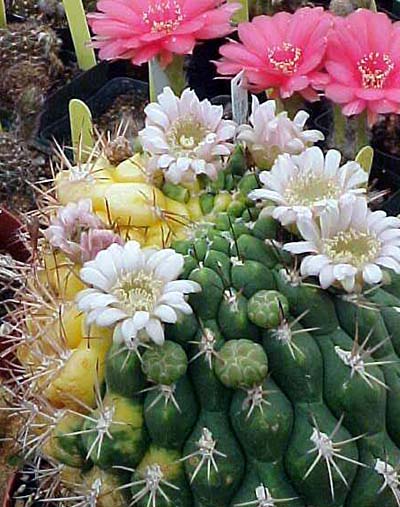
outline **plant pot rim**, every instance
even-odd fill
[[[29,251],[22,241],[17,235],[18,230],[23,227],[22,223],[17,216],[16,216],[5,207],[0,205],[0,251],[4,251],[9,254],[15,259],[22,262],[27,262],[30,256],[30,252]]]
[[[123,71],[124,62],[114,62],[114,64],[107,62],[101,62],[88,71],[80,73],[77,77],[56,92],[47,99],[39,119],[39,128],[34,141],[35,148],[44,153],[49,154],[53,152],[53,141],[54,137],[61,145],[69,144],[64,137],[69,135],[70,130],[68,104],[73,97],[84,101],[92,112],[94,119],[99,116],[107,109],[106,104],[110,104],[118,95],[135,90],[139,94],[148,95],[148,83],[140,79],[126,75]],[[121,94],[117,89],[121,85]],[[76,92],[79,87],[81,93]]]
[[[13,507],[13,495],[15,491],[16,487],[18,483],[18,472],[16,471],[11,474],[7,482],[6,491],[5,490],[5,495],[2,501],[2,507]]]

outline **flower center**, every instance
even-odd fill
[[[301,48],[296,47],[291,44],[292,43],[284,42],[282,44],[268,49],[267,54],[269,61],[274,68],[274,69],[279,71],[285,74],[292,74],[297,71],[298,65],[302,56],[302,52]]]
[[[386,80],[393,70],[395,65],[389,55],[376,52],[372,52],[360,59],[357,65],[361,75],[363,88],[370,89],[370,88],[379,89],[383,88]]]
[[[195,149],[205,138],[208,132],[204,125],[190,116],[189,118],[176,121],[169,130],[167,134],[167,139],[170,145],[174,147],[179,152],[189,152]]]
[[[138,311],[144,311],[151,312],[160,294],[163,283],[159,280],[154,279],[153,277],[143,271],[128,274],[114,289],[114,293],[121,302],[121,306],[124,310],[128,310],[132,314]]]
[[[147,10],[143,13],[142,18],[145,24],[151,26],[151,33],[158,33],[163,32],[166,34],[170,34],[176,30],[180,25],[184,18],[179,2],[176,0],[152,0]]]
[[[289,205],[300,205],[309,206],[314,204],[315,202],[327,199],[337,199],[339,195],[340,191],[336,182],[334,179],[329,179],[308,174],[309,175],[301,175],[301,177],[295,177],[290,179],[288,186],[285,192],[285,197]]]
[[[323,250],[326,255],[337,263],[344,263],[349,264],[355,267],[360,267],[369,262],[373,261],[377,256],[380,250],[381,244],[377,238],[369,233],[351,229],[339,232],[338,234],[331,238],[323,240],[324,246]]]

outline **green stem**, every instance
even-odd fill
[[[296,114],[299,110],[304,109],[304,99],[298,94],[296,94],[291,97],[283,100],[283,110],[287,111],[290,118],[293,119]]]
[[[356,153],[358,153],[361,149],[369,144],[369,130],[367,120],[367,115],[365,111],[357,117],[356,126]]]
[[[346,125],[347,121],[346,117],[342,114],[341,109],[338,105],[333,105],[333,124],[334,130],[333,139],[335,148],[342,152],[343,152],[345,147],[346,141]]]
[[[238,24],[240,23],[249,21],[249,7],[248,0],[239,0],[239,3],[242,5],[241,9],[237,11],[234,15],[232,20],[233,22]],[[228,0],[231,2],[237,2],[238,0]]]
[[[164,70],[160,65],[159,60],[155,58],[149,62],[149,78],[150,98],[151,102],[155,102],[159,94],[162,93],[163,89],[168,86],[172,89],[177,96],[180,96],[186,85],[186,79],[184,71],[184,56],[180,55],[174,55],[173,60],[170,65],[168,65]]]
[[[7,28],[7,24],[6,11],[5,4],[4,0],[0,0],[0,28]]]
[[[82,0],[63,0],[63,4],[72,38],[79,67],[82,70],[88,70],[96,65],[96,57],[93,49],[89,45],[91,37]]]
[[[271,100],[274,100],[276,104],[276,114],[279,114],[280,112],[285,111],[285,106],[282,100],[278,95]],[[266,92],[267,98],[269,100],[271,99],[269,91]]]

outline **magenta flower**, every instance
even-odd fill
[[[131,60],[133,64],[140,65],[159,55],[162,66],[166,66],[170,63],[174,54],[184,55],[192,53],[197,41],[222,37],[233,31],[230,21],[232,14],[239,8],[240,4],[228,3],[224,0],[101,0],[96,4],[99,12],[88,15],[91,28],[95,34],[94,47],[101,49],[99,55],[101,59],[110,60],[123,58]]]
[[[400,113],[400,23],[392,23],[386,14],[360,9],[347,17],[335,19],[335,29],[331,33],[328,40],[327,56],[325,64],[330,80],[325,90],[326,95],[329,99],[342,105],[342,113],[349,116],[359,114],[366,109],[371,123],[378,113]]]
[[[274,89],[274,94],[286,98],[297,92],[301,93],[307,100],[314,100],[318,98],[315,89],[321,89],[326,82],[326,76],[322,71],[328,32],[332,24],[332,16],[321,8],[301,8],[293,14],[281,12],[271,17],[267,16],[257,16],[250,22],[240,24],[238,30],[241,43],[233,41],[223,46],[220,51],[224,58],[217,65],[218,73],[229,76],[235,75],[244,70],[249,87],[253,92],[261,92],[270,89]]]

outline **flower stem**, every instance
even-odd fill
[[[369,144],[369,131],[367,119],[367,114],[368,113],[364,112],[357,117],[356,130],[356,153],[358,153],[361,149]]]
[[[7,24],[6,11],[5,4],[4,0],[0,0],[0,28],[7,28]]]
[[[63,4],[72,38],[78,63],[80,69],[85,71],[90,69],[96,65],[96,58],[94,50],[89,44],[91,37],[82,0],[63,0]]]
[[[236,12],[233,17],[233,22],[235,23],[239,23],[249,21],[249,9],[248,0],[239,0],[239,2],[242,6],[241,9]],[[229,0],[229,1],[233,2],[238,0]]]
[[[274,9],[272,4],[272,0],[257,0],[255,1],[256,7],[256,15],[260,15],[264,14],[271,15],[274,13]]]
[[[288,115],[291,119],[293,119],[297,112],[303,108],[304,108],[304,100],[299,94],[295,94],[289,98],[283,100],[283,110],[287,111]]]
[[[346,117],[342,114],[341,109],[338,105],[333,105],[333,128],[334,126],[333,139],[335,148],[342,152],[345,151],[346,137],[346,125],[347,121]]]
[[[157,58],[152,59],[149,63],[149,76],[150,98],[151,102],[155,102],[157,100],[157,96],[163,91],[164,87],[170,87],[178,97],[180,96],[186,85],[186,80],[184,70],[184,56],[180,55],[174,55],[172,62],[165,68],[162,68]]]
[[[276,97],[273,97],[274,102],[275,100],[276,108],[276,114],[285,111],[285,106],[281,98],[277,95]],[[267,99],[269,100],[273,98],[269,95],[271,95],[269,91],[267,91],[266,93],[267,95]]]

